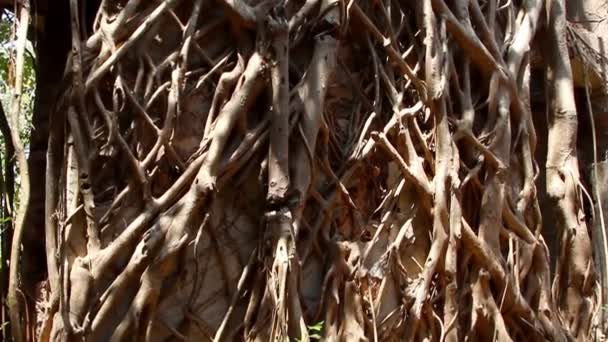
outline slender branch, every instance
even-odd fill
[[[16,49],[15,80],[12,97],[10,115],[9,119],[11,136],[19,169],[20,183],[20,204],[15,213],[14,230],[11,251],[11,259],[9,271],[9,285],[7,297],[13,339],[17,342],[24,342],[22,315],[22,305],[19,301],[19,280],[21,268],[21,247],[25,226],[25,218],[28,208],[30,194],[29,171],[23,143],[20,137],[20,127],[21,105],[23,82],[23,75],[25,55],[25,48],[30,17],[30,0],[21,0],[20,5]]]

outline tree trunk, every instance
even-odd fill
[[[426,340],[587,341],[602,334],[598,326],[601,304],[591,242],[585,210],[576,149],[577,115],[564,0],[468,1],[217,0],[102,0],[92,21],[81,1],[70,0],[71,52],[49,126],[45,193],[47,266],[51,303],[39,340],[121,340],[264,341],[282,339],[345,341]],[[531,94],[538,80],[545,81],[548,134],[534,126]],[[557,224],[544,225],[539,199],[547,196]],[[538,141],[547,141],[546,165],[540,165],[536,155]],[[561,236],[559,250],[549,250],[543,234]],[[533,52],[543,50],[544,65],[533,64]],[[535,182],[540,173],[546,174],[546,188]],[[554,275],[549,264],[553,253],[558,261]]]

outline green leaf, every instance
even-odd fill
[[[310,331],[314,331],[319,332],[323,329],[324,321],[321,321],[311,326],[308,326],[308,328]]]

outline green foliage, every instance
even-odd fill
[[[321,335],[322,329],[323,331],[324,321],[321,321],[317,323],[309,326],[307,326],[310,341],[320,341],[322,336]],[[295,339],[296,342],[300,342],[300,340],[299,339]]]
[[[4,86],[8,78],[8,59],[10,51],[7,45],[9,44],[11,34],[12,20],[9,20],[9,16],[5,13],[1,13],[0,16],[0,81]]]
[[[15,49],[15,39],[14,34],[15,18],[13,14],[7,11],[0,13],[0,101],[7,115],[10,107],[10,103],[12,92],[12,77],[9,71],[14,63]],[[23,77],[23,83],[22,104],[20,122],[20,135],[27,147],[31,130],[31,126],[36,86],[36,75],[33,44],[29,40],[26,45],[26,50]],[[4,148],[2,145],[0,153],[4,157]]]
[[[311,326],[308,326],[310,340],[319,340],[321,339],[321,335],[320,335],[323,329],[324,321],[321,321]]]

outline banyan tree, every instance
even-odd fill
[[[601,205],[602,172],[598,165],[601,125],[593,111],[604,90],[603,31],[594,29],[575,11],[596,1],[530,0],[183,0],[17,1],[14,12],[24,41],[28,26],[37,33],[38,85],[32,149],[25,150],[18,134],[11,136],[20,175],[20,201],[15,216],[7,302],[14,341],[311,341],[589,341],[602,337],[606,244]],[[18,121],[8,109],[8,123],[14,132]],[[585,159],[576,154],[583,144]]]

